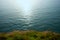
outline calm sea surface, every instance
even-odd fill
[[[9,3],[8,0],[0,0],[0,32],[7,32],[15,30],[35,30],[40,31],[49,30],[57,32],[60,32],[60,0],[43,0],[38,4],[40,5],[35,8],[32,8],[32,13],[28,15],[24,15],[19,7],[15,4]]]

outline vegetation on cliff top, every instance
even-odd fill
[[[41,32],[33,31],[15,31],[11,32],[5,33],[0,33],[0,40],[60,40],[60,34],[54,32],[46,31]]]

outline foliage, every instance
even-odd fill
[[[60,40],[60,34],[54,32],[46,31],[42,32],[34,31],[12,31],[14,32],[4,33],[0,33],[0,40]]]

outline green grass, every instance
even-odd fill
[[[60,34],[54,32],[48,31],[39,32],[37,31],[12,31],[14,32],[4,33],[0,33],[0,40],[60,40]]]

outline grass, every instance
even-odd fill
[[[54,32],[48,31],[39,32],[37,31],[15,31],[11,32],[5,33],[0,33],[0,40],[60,40],[60,34]]]

